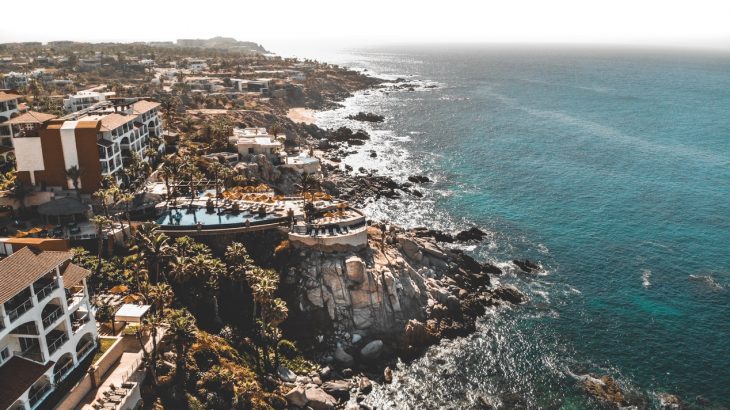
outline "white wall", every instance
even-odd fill
[[[34,176],[34,171],[40,171],[45,169],[42,153],[41,139],[38,137],[26,137],[22,138],[14,138],[13,142],[15,149],[17,168],[18,171],[29,171],[31,175],[31,179],[32,183],[35,183]]]

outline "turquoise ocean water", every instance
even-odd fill
[[[675,393],[693,407],[700,395],[718,409],[730,404],[730,55],[654,50],[517,48],[454,47],[363,50],[338,55],[337,62],[391,79],[399,77],[435,87],[410,91],[357,93],[342,109],[318,114],[319,125],[365,127],[374,137],[365,148],[379,153],[373,160],[367,152],[347,157],[345,162],[399,178],[421,172],[436,181],[425,189],[425,197],[374,203],[366,208],[374,218],[388,218],[405,225],[461,229],[474,224],[489,229],[490,236],[484,243],[465,247],[479,257],[492,260],[509,271],[499,281],[515,283],[531,295],[527,307],[487,314],[475,335],[436,346],[422,359],[399,367],[395,384],[378,388],[367,401],[381,408],[476,408],[478,396],[505,408],[599,408],[601,403],[588,399],[570,373],[610,374],[617,379],[637,408],[656,408],[659,393]],[[537,260],[546,268],[546,275],[531,277],[516,273],[509,261],[514,258]],[[384,124],[362,124],[342,119],[346,114],[363,110],[386,115]]]

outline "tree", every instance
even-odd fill
[[[187,351],[189,347],[196,339],[196,328],[194,319],[190,313],[183,308],[178,310],[174,310],[167,315],[167,321],[168,328],[167,333],[174,348],[176,353],[176,363],[175,378],[177,387],[182,395],[183,393],[186,380],[186,367]]]
[[[130,206],[134,199],[134,195],[130,193],[126,192],[120,195],[120,200],[124,207],[125,217],[130,233],[132,233],[132,227],[130,215]],[[125,234],[125,240],[126,238],[126,232]]]
[[[31,187],[27,186],[21,181],[14,177],[12,185],[8,194],[8,196],[16,200],[20,204],[21,215],[25,215],[27,207],[26,206],[25,201],[32,191]]]
[[[115,317],[116,309],[108,300],[95,298],[92,303],[97,307],[95,317],[99,322],[109,322],[112,330],[112,334],[116,334],[115,323]]]
[[[165,183],[168,200],[173,199],[173,202],[176,196],[176,192],[175,183],[179,180],[178,176],[180,172],[181,168],[181,159],[177,155],[173,155],[166,158],[161,168],[160,172],[163,179]],[[170,188],[171,184],[173,187],[172,191]]]
[[[314,191],[319,187],[319,182],[316,177],[306,172],[302,174],[300,182],[297,186],[305,202],[304,208],[305,210],[305,216],[307,220],[313,219],[315,210],[313,205],[314,199]],[[309,197],[309,203],[307,203],[307,197]]]
[[[66,177],[72,181],[72,184],[77,195],[80,199],[80,190],[79,192],[80,179],[82,175],[82,170],[78,166],[74,165],[66,170]]]
[[[92,222],[97,228],[97,236],[98,240],[97,245],[98,248],[97,253],[97,261],[96,272],[98,275],[101,271],[102,263],[102,258],[104,242],[104,229],[108,227],[112,224],[112,220],[105,216],[101,216],[97,215],[92,218]]]
[[[154,283],[159,282],[160,262],[162,258],[170,255],[172,250],[169,243],[169,237],[163,233],[159,231],[159,226],[153,222],[145,222],[137,228],[132,239],[133,245],[129,250],[133,252],[138,252],[144,258],[151,277]]]

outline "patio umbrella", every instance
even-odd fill
[[[45,229],[37,227],[33,227],[26,232],[29,234],[34,234],[39,233],[44,231]]]
[[[119,294],[123,293],[127,291],[128,291],[128,286],[124,285],[119,285],[115,286],[109,290],[110,293]]]
[[[29,233],[27,232],[21,231],[17,231],[17,233],[15,235],[16,238],[21,238],[29,235]]]
[[[136,294],[131,294],[126,296],[125,296],[123,300],[124,303],[134,303],[139,301],[143,298],[140,295]]]

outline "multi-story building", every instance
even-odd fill
[[[79,111],[90,107],[100,102],[105,101],[110,97],[112,97],[116,94],[113,92],[101,92],[94,89],[90,89],[88,90],[83,90],[74,95],[69,95],[68,98],[63,98],[63,107],[65,112],[70,113]]]
[[[72,253],[67,251],[43,251],[37,248],[25,247],[0,262],[0,365],[0,409],[32,410],[44,405],[44,401],[63,380],[93,352],[97,344],[97,328],[90,302],[86,282],[89,271],[71,263]]]
[[[162,139],[163,125],[158,112],[159,103],[143,100],[132,102],[105,101],[86,109],[46,123],[33,135],[13,138],[16,160],[17,178],[27,184],[38,186],[60,187],[64,189],[73,189],[73,181],[67,177],[66,170],[77,166],[81,172],[79,180],[79,190],[84,193],[92,193],[98,189],[104,176],[111,176],[122,182],[121,171],[125,161],[129,161],[135,153],[142,159],[147,159],[146,151],[150,148],[152,136]],[[161,143],[153,149],[164,151],[164,143]]]
[[[4,83],[4,87],[10,89],[17,89],[28,85],[29,77],[27,73],[15,72],[11,72],[4,75],[3,79]]]
[[[12,135],[13,137],[13,128],[9,121],[13,118],[21,114],[21,106],[19,102],[20,95],[9,92],[0,91],[0,165],[6,163],[9,155],[13,152]]]

